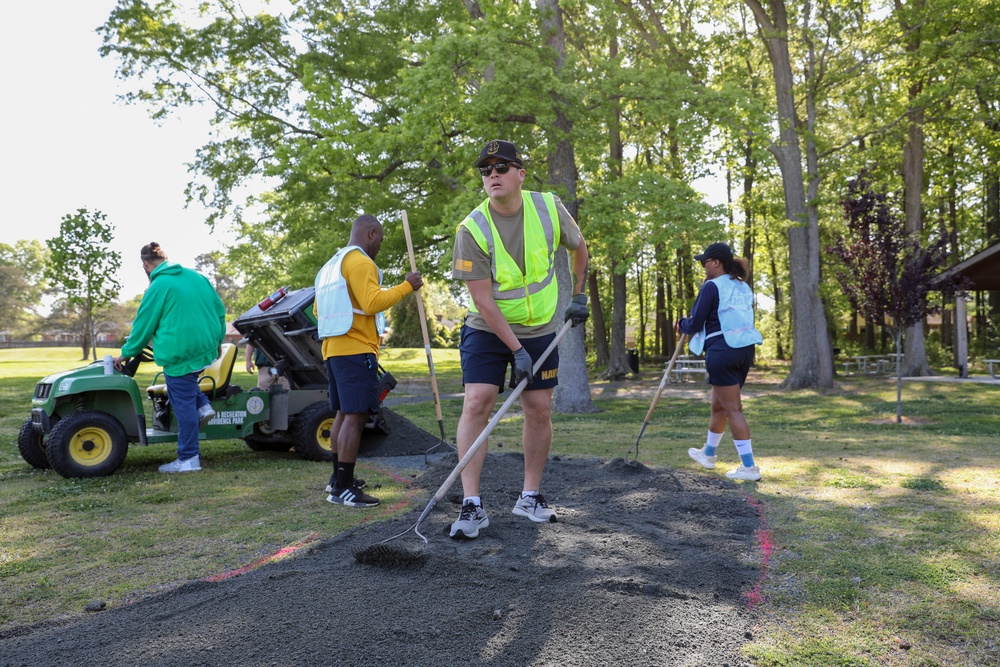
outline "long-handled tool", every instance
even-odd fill
[[[661,381],[646,415],[636,440],[633,446],[626,456],[626,460],[634,448],[635,454],[631,462],[636,462],[639,454],[639,442],[644,432],[650,421],[656,406],[670,374],[687,337],[687,334],[681,334],[674,351],[666,367]]]
[[[428,503],[415,523],[409,528],[372,546],[360,550],[353,555],[358,562],[369,564],[405,564],[423,559],[421,556],[387,547],[386,543],[401,537],[412,530],[426,544],[428,539],[419,532],[419,526],[448,491],[464,469],[487,440],[490,434],[513,403],[527,387],[528,378],[523,378],[508,398],[498,410]],[[533,366],[532,375],[537,374],[544,362],[573,325],[570,319],[565,323]]]
[[[444,429],[441,402],[439,394],[426,319],[422,296],[422,292],[416,295],[418,312],[425,350],[429,367],[431,386],[436,408],[436,413],[442,441],[428,452],[443,444],[447,445]],[[408,223],[408,218],[406,210],[402,210],[402,223],[412,272],[416,272],[417,270],[411,235]]]

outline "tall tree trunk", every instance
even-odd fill
[[[639,312],[639,323],[636,344],[636,349],[640,358],[645,355],[646,321],[645,296],[645,283],[644,278],[645,274],[642,270],[641,263],[637,263],[636,280],[636,288]]]
[[[554,393],[553,408],[558,413],[580,413],[597,411],[590,398],[589,379],[586,364],[585,339],[585,326],[576,326],[564,337],[559,347],[559,383]],[[570,138],[573,127],[571,119],[565,114],[566,102],[557,92],[551,91],[551,101],[556,116],[550,143],[553,148],[548,157],[548,183],[562,187],[566,194],[564,203],[574,219],[578,218],[577,185],[577,173],[574,148]],[[538,8],[542,12],[548,46],[557,54],[553,69],[556,80],[565,62],[565,37],[561,10],[557,0],[538,0]],[[575,288],[568,261],[568,253],[560,249],[556,264],[559,287],[559,302],[557,317],[566,309]]]
[[[819,292],[820,262],[821,251],[818,224],[818,213],[811,203],[807,208],[794,95],[794,82],[788,45],[788,23],[784,0],[769,0],[770,17],[758,0],[744,0],[753,13],[768,50],[773,69],[777,102],[779,133],[777,141],[769,148],[775,156],[782,175],[786,217],[791,223],[788,230],[793,345],[791,369],[781,386],[791,389],[807,387],[831,387],[833,382],[833,365],[825,315]]]
[[[625,346],[626,312],[625,308],[627,297],[626,287],[627,279],[625,273],[618,270],[620,263],[620,257],[611,257],[612,300],[612,316],[610,356],[604,377],[611,379],[620,379],[625,377],[630,370]],[[612,113],[609,119],[609,157],[608,170],[610,179],[619,180],[622,176],[623,144],[620,133],[621,113],[619,105],[614,104]],[[617,35],[612,33],[609,49],[609,55],[612,60],[616,58],[618,51]]]
[[[776,260],[777,251],[765,224],[764,231],[765,241],[769,249],[769,266],[771,283],[774,287],[775,347],[776,359],[785,360],[786,356],[783,342],[784,338],[784,292],[779,278]]]
[[[656,296],[656,319],[657,341],[656,354],[663,355],[668,354],[667,349],[672,350],[674,345],[674,335],[672,302],[669,283],[666,279],[666,272],[663,266],[665,251],[662,243],[657,245],[654,251],[657,287]]]
[[[924,186],[925,139],[924,135],[925,109],[917,105],[923,89],[921,82],[912,82],[907,93],[911,106],[907,113],[908,122],[907,137],[903,150],[904,212],[905,216],[904,231],[906,236],[922,244],[921,238],[923,227],[922,201]],[[902,373],[907,376],[923,376],[932,375],[926,356],[924,329],[926,317],[907,328],[905,334],[905,354]],[[907,19],[902,0],[896,0],[896,10],[902,27],[908,34],[906,50],[913,55],[921,46],[920,28]],[[925,0],[912,0],[912,11],[919,21],[923,19]]]
[[[597,366],[602,367],[606,365],[610,357],[606,325],[605,314],[599,288],[598,271],[592,269],[588,274],[588,289],[590,297],[591,319],[593,327],[593,334]]]
[[[753,289],[754,279],[754,260],[756,241],[755,212],[752,202],[752,195],[756,172],[757,162],[753,155],[753,145],[752,138],[748,137],[745,143],[744,152],[744,167],[743,192],[745,227],[742,254],[748,261],[749,267],[748,283]]]
[[[627,280],[625,275],[615,270],[618,261],[614,261],[612,267],[613,303],[612,316],[611,358],[605,377],[609,379],[624,379],[630,370],[628,363],[625,341],[627,292],[626,291]]]

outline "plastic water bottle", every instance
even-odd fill
[[[257,307],[262,311],[265,311],[286,296],[290,287],[286,286],[279,289],[260,302]]]
[[[114,372],[113,358],[112,355],[105,355],[103,358],[103,367],[105,375],[112,375]]]

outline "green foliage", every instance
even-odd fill
[[[80,307],[86,320],[85,337],[85,350],[88,342],[96,361],[96,356],[94,319],[96,314],[116,301],[122,286],[117,276],[121,263],[120,253],[110,250],[109,246],[114,237],[114,226],[105,222],[107,216],[99,211],[92,212],[82,208],[74,214],[65,214],[60,225],[60,235],[47,241],[49,252],[49,260],[45,267],[45,277],[57,292],[63,295],[68,305]]]
[[[0,242],[0,331],[19,337],[26,336],[36,329],[38,318],[37,310],[42,296],[46,291],[45,266],[48,259],[48,248],[38,241],[18,240],[13,246]]]
[[[387,343],[393,347],[408,348],[421,348],[425,346],[419,315],[417,300],[419,294],[414,294],[405,298],[398,304],[390,309],[387,321],[392,331]],[[441,327],[431,315],[425,310],[425,327],[432,342]]]

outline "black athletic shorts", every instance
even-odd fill
[[[377,356],[372,353],[329,357],[325,361],[329,382],[329,399],[331,408],[334,412],[376,414],[379,410],[377,365]]]
[[[504,342],[492,332],[474,329],[463,324],[460,339],[460,357],[464,384],[477,383],[497,385],[502,391],[507,380],[508,367],[511,367],[510,387],[514,387],[512,374],[513,354]],[[558,384],[557,372],[559,359],[557,346],[549,355],[526,389],[533,390],[553,388]],[[537,337],[520,339],[518,340],[536,363],[555,337],[555,333]]]
[[[716,345],[706,351],[706,368],[708,376],[708,384],[722,386],[738,385],[742,388],[745,383],[749,370],[755,359],[755,345],[751,345],[737,349]]]

